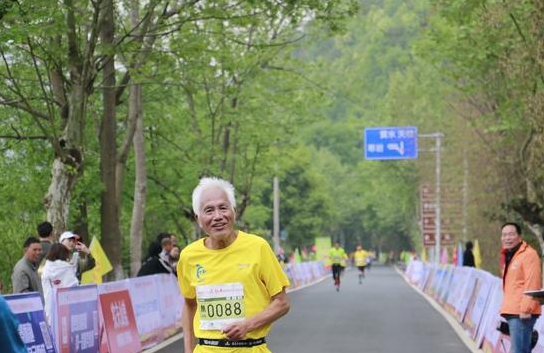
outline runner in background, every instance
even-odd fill
[[[340,288],[340,280],[342,272],[345,267],[346,261],[345,261],[348,257],[345,252],[343,248],[341,248],[339,243],[340,242],[336,241],[333,248],[329,251],[329,256],[332,266],[332,273],[335,287],[338,292]]]
[[[359,280],[359,284],[362,284],[362,278],[366,277],[365,276],[365,268],[367,264],[367,259],[368,255],[367,251],[363,249],[361,245],[357,245],[356,250],[353,254],[353,258],[355,265],[357,268],[359,272],[358,278]]]

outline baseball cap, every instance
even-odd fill
[[[70,231],[66,231],[62,233],[58,241],[62,243],[65,239],[75,238],[76,236],[75,234]]]

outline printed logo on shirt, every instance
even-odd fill
[[[251,264],[245,263],[239,263],[238,265],[238,269],[241,270],[247,269],[247,268],[251,267]]]
[[[202,276],[206,273],[206,271],[202,265],[198,264],[196,266],[196,277],[199,281],[200,280]]]

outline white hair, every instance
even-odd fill
[[[206,177],[201,179],[193,191],[192,196],[192,202],[193,212],[198,216],[200,212],[201,204],[201,196],[204,191],[209,189],[218,188],[222,190],[226,193],[228,201],[234,210],[236,205],[235,194],[235,189],[233,185],[229,182],[223,179],[218,178],[214,177]]]

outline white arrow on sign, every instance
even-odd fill
[[[392,151],[396,151],[399,152],[400,155],[404,155],[404,143],[405,142],[401,141],[398,143],[388,143],[387,145],[387,149]]]

